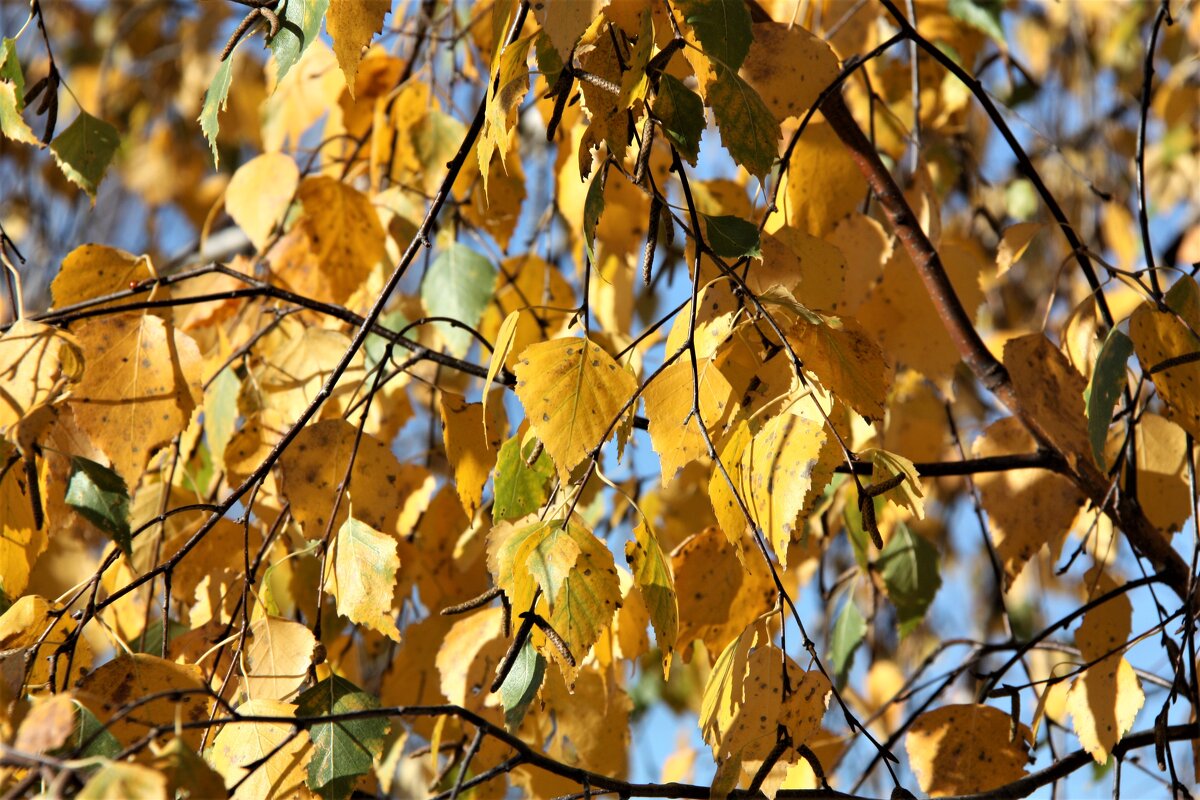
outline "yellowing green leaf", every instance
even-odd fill
[[[618,424],[618,417],[636,390],[637,380],[598,345],[586,339],[566,338],[531,345],[522,352],[515,370],[518,380],[516,392],[525,410],[530,425],[554,461],[560,476],[565,479],[590,453],[600,447]]]
[[[213,157],[214,167],[220,163],[217,143],[220,127],[219,117],[221,112],[227,108],[229,91],[232,81],[233,53],[220,63],[206,92],[199,120],[202,132],[208,141]]]
[[[634,527],[634,539],[625,543],[625,555],[637,586],[648,610],[659,648],[663,653],[664,676],[668,675],[679,629],[679,605],[675,590],[674,579],[668,560],[661,548],[658,538],[644,521]]]
[[[0,81],[0,134],[15,141],[33,145],[39,145],[39,139],[30,128],[21,115],[21,99],[14,84],[4,81]]]
[[[517,519],[531,513],[541,507],[549,493],[549,482],[554,473],[554,466],[549,456],[543,450],[530,465],[529,461],[538,445],[536,441],[523,442],[519,434],[506,441],[501,448],[498,456],[494,482],[494,498],[492,516],[497,523]]]
[[[906,749],[922,790],[933,797],[986,792],[1026,776],[1027,751],[1033,739],[1026,725],[1018,725],[1017,739],[1012,739],[1012,717],[999,709],[984,705],[963,704],[945,706],[920,714],[909,729],[906,738]]]
[[[391,8],[391,0],[329,0],[329,6],[326,16],[326,28],[333,42],[333,47],[350,93],[353,98],[356,77],[363,50],[370,44],[374,35],[382,30],[384,18]]]
[[[395,539],[379,532],[349,516],[338,531],[332,543],[331,567],[326,580],[326,587],[337,600],[338,613],[355,623],[365,625],[398,642],[400,637],[392,609],[396,578],[400,565]]]
[[[812,373],[824,387],[866,419],[878,420],[883,418],[886,398],[894,375],[893,368],[873,338],[852,320],[843,320],[838,324],[828,320],[823,324],[813,324],[801,319],[791,333],[796,339],[795,348],[807,371]]]
[[[780,132],[779,122],[755,90],[735,73],[726,69],[719,69],[717,79],[708,87],[707,100],[713,111],[723,143],[735,162],[746,168],[753,175],[762,179],[769,173],[778,155]]]
[[[119,762],[108,762],[90,777],[76,796],[82,800],[123,800],[134,797],[146,800],[167,799],[167,781],[165,776],[154,769],[136,764]]]
[[[309,734],[304,730],[297,731],[293,725],[279,722],[262,722],[250,720],[228,723],[222,727],[213,740],[210,761],[214,768],[224,779],[226,788],[233,790],[232,797],[238,800],[284,796],[304,790],[308,762],[313,755]],[[243,717],[294,717],[296,705],[270,699],[253,699],[238,706],[236,712]]]
[[[156,316],[131,313],[88,319],[75,330],[85,364],[83,375],[70,400],[78,426],[103,450],[128,486],[136,484],[153,452],[183,431],[202,395],[200,376],[200,352],[193,339]]]
[[[256,248],[263,249],[276,226],[281,226],[286,212],[295,197],[300,181],[299,168],[291,157],[283,153],[262,153],[241,165],[231,178],[226,189],[225,206],[230,216],[245,232]]]
[[[661,459],[662,485],[668,485],[685,465],[707,454],[708,448],[700,427],[701,419],[714,440],[726,421],[732,387],[710,359],[698,360],[697,369],[700,415],[691,414],[693,402],[693,378],[690,359],[685,355],[659,373],[643,393],[652,446]]]
[[[901,475],[903,479],[899,485],[883,494],[890,502],[908,509],[919,519],[923,519],[925,514],[922,488],[919,475],[912,461],[900,455],[883,450],[875,449],[870,451],[873,466],[871,479],[872,485]]]

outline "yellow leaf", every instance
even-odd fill
[[[835,310],[849,294],[862,295],[863,284],[847,285],[847,261],[836,246],[800,230],[786,226],[762,237],[762,263],[753,265],[746,276],[747,285],[757,294],[762,294],[773,286],[783,286],[809,308],[820,310]]]
[[[775,599],[775,587],[763,559],[757,557],[749,559],[744,567],[720,528],[709,527],[683,541],[670,556],[679,606],[680,627],[677,645],[685,662],[690,660],[694,640],[701,639],[709,653],[718,653],[756,618],[771,609]]]
[[[542,28],[547,33],[554,48],[565,61],[582,34],[599,15],[602,9],[609,4],[610,0],[546,0],[533,6],[535,16]]]
[[[297,194],[305,213],[299,224],[304,228],[328,289],[327,301],[342,303],[364,283],[379,264],[387,259],[385,244],[386,233],[373,206],[366,196],[352,187],[331,177],[318,175],[307,177],[301,182]]]
[[[58,273],[50,285],[54,308],[61,308],[128,289],[131,283],[155,277],[147,256],[136,256],[121,250],[98,244],[85,244],[75,249],[65,257]],[[121,301],[111,301],[98,307],[129,302],[128,298]]]
[[[223,779],[198,754],[186,747],[180,739],[174,739],[163,748],[155,752],[151,767],[167,779],[167,796],[173,798],[184,796],[195,798],[214,797],[221,797],[225,791]]]
[[[299,147],[301,136],[320,119],[338,107],[338,99],[344,88],[344,79],[338,73],[334,54],[324,40],[318,38],[306,47],[300,59],[271,92],[264,102],[260,100],[254,107],[256,129],[261,117],[262,147],[265,152],[282,150],[290,140],[293,149]],[[275,69],[270,72],[274,84]],[[236,99],[238,95],[236,91],[231,94]]]
[[[894,370],[873,338],[851,319],[842,320],[839,326],[829,319],[823,324],[813,324],[801,319],[791,331],[796,340],[795,348],[807,371],[811,372],[826,389],[867,420],[883,419],[887,394],[894,376]]]
[[[227,723],[213,739],[210,759],[212,766],[223,777],[227,790],[237,786],[232,795],[236,800],[253,800],[257,798],[292,796],[306,790],[307,764],[313,754],[309,734],[287,723],[246,721]],[[294,717],[296,705],[269,699],[253,699],[237,707],[236,711],[240,716]]]
[[[575,53],[582,69],[607,81],[618,88],[623,81],[623,53],[616,51],[616,38],[608,34],[608,19],[593,12],[592,6],[597,2],[605,4],[605,0],[552,0],[547,5],[557,8],[559,17],[565,17],[565,9],[572,9],[570,30],[574,31],[577,23],[583,24],[574,35],[585,34]],[[618,160],[623,159],[629,141],[628,126],[625,110],[620,104],[620,95],[594,83],[582,81],[580,88],[582,103],[590,121],[583,135],[578,155],[581,177],[587,176],[592,159],[592,150],[603,142]],[[562,39],[571,37],[570,31],[559,34]],[[558,50],[565,57],[571,51]],[[562,30],[569,26],[563,25],[555,27]]]
[[[521,352],[531,344],[556,335],[567,321],[570,312],[562,311],[576,305],[573,291],[559,270],[534,254],[525,254],[507,259],[500,264],[498,287],[481,320],[480,329],[483,334],[495,341],[498,351],[503,341],[501,329],[506,316],[516,311],[530,311],[520,315],[503,363],[510,369],[514,367]]]
[[[748,630],[727,646],[714,664],[703,694],[700,722],[704,737],[718,760],[734,757],[744,762],[764,760],[777,743],[779,726],[785,727],[793,742],[779,759],[784,763],[793,763],[801,758],[796,748],[814,739],[819,730],[832,686],[819,671],[806,672],[776,647],[761,642],[751,651],[756,636]],[[786,668],[789,692],[785,695],[783,672]]]
[[[268,152],[257,156],[239,167],[230,180],[225,193],[225,207],[230,216],[242,229],[256,248],[263,248],[276,226],[282,226],[285,214],[294,199],[300,179],[299,169],[290,155]]]
[[[882,280],[877,283],[855,313],[856,318],[880,345],[891,362],[906,364],[941,386],[947,385],[961,357],[942,324],[922,281],[905,250],[897,246],[884,269]],[[942,260],[956,293],[971,320],[984,298],[979,282],[979,262],[953,248],[941,247]]]
[[[801,137],[789,161],[784,190],[780,193],[779,210],[768,219],[767,232],[774,233],[785,224],[817,236],[825,236],[838,220],[855,210],[865,196],[866,186],[861,173],[849,154],[829,125],[813,119]]]
[[[1181,427],[1159,415],[1147,412],[1142,414],[1136,427],[1137,477],[1137,499],[1145,515],[1155,527],[1172,532],[1180,529],[1193,512],[1187,467],[1187,435]],[[1123,440],[1125,434],[1121,432],[1113,435]]]
[[[312,665],[317,642],[311,631],[302,624],[274,616],[263,616],[251,625],[252,641],[247,650],[244,683],[246,695],[252,701],[261,700],[276,701],[291,697],[307,679],[309,669]]]
[[[502,634],[502,622],[503,610],[497,605],[467,615],[455,621],[438,648],[435,662],[439,673],[441,691],[449,701],[475,711],[481,710],[487,705],[499,705],[499,698],[486,691],[476,691],[475,687],[488,687],[494,679],[495,671],[509,644]]]
[[[988,512],[989,528],[998,556],[1005,569],[1005,589],[1010,588],[1028,560],[1047,544],[1056,550],[1070,529],[1084,499],[1068,478],[1046,470],[1023,469],[975,475],[984,509]],[[974,456],[981,457],[1036,452],[1036,443],[1017,418],[1009,417],[994,422],[974,444]]]
[[[637,380],[598,345],[586,339],[566,338],[531,345],[522,352],[515,370],[518,380],[516,392],[524,407],[531,427],[553,460],[562,479],[567,479],[573,469],[602,444],[616,428],[621,413],[637,388]]]
[[[80,800],[126,800],[131,797],[141,800],[167,800],[167,780],[165,776],[154,769],[136,764],[119,762],[108,762],[92,775],[87,781],[76,797]]]
[[[779,120],[802,115],[816,100],[822,90],[838,76],[839,68],[837,56],[826,42],[798,25],[787,25],[768,21],[752,25],[753,41],[741,69],[743,77],[757,91],[772,113]]]
[[[53,402],[68,385],[78,380],[83,368],[82,355],[74,337],[47,325],[23,319],[14,324],[0,338],[0,381],[0,433],[8,431],[10,427],[38,406]]]
[[[1008,340],[1005,345],[1003,363],[1010,376],[1021,412],[1026,418],[1035,420],[1073,467],[1082,459],[1095,463],[1088,435],[1083,395],[1087,387],[1086,380],[1070,364],[1062,352],[1040,332]]]
[[[483,408],[484,435],[487,436],[487,425],[488,421],[487,408],[492,386],[496,377],[505,365],[513,348],[521,316],[520,310],[513,310],[505,316],[494,338],[494,345],[485,381],[482,400]]]
[[[157,725],[169,727],[178,720],[188,724],[208,719],[212,704],[209,688],[199,667],[179,664],[146,654],[125,654],[97,668],[78,683],[80,698],[103,720],[108,718],[108,730],[125,745],[138,741]],[[191,728],[179,734],[192,749],[199,748],[203,730],[199,728]],[[123,714],[130,700],[150,697],[157,696],[152,700],[138,703],[136,714]]]
[[[659,648],[663,654],[664,676],[668,676],[672,655],[675,649],[679,628],[679,605],[676,593],[674,577],[669,563],[659,544],[658,538],[643,520],[634,529],[634,539],[625,543],[625,557],[633,573],[634,580],[649,612]]]
[[[48,537],[45,524],[40,527],[36,524],[33,507],[33,497],[27,484],[28,478],[18,461],[7,469],[0,478],[0,590],[6,598],[19,598],[27,587],[35,563],[48,546]],[[9,464],[11,458],[17,457],[14,446],[0,439],[0,465]]]
[[[788,547],[793,538],[801,512],[816,498],[832,476],[835,454],[827,441],[828,436],[822,423],[785,412],[770,419],[746,441],[735,463],[724,463],[756,525],[769,540],[782,566],[786,567]],[[713,493],[714,509],[724,525],[723,515],[732,522],[736,505],[731,508],[727,484],[725,489]],[[713,485],[725,483],[724,477],[714,468]],[[740,536],[744,526],[725,533]]]
[[[1073,725],[1083,747],[1100,764],[1106,763],[1113,748],[1131,728],[1145,700],[1144,692],[1132,667],[1122,655],[1121,649],[1129,639],[1131,628],[1132,604],[1127,594],[1120,594],[1086,612],[1074,639],[1083,662],[1091,665],[1073,680],[1067,696],[1067,709],[1071,713]],[[1084,579],[1088,601],[1117,587],[1117,582],[1098,565],[1088,572]]]
[[[67,665],[63,659],[31,658],[31,669],[25,675],[24,662],[27,649],[38,646],[37,655],[52,654],[72,636],[75,626],[59,605],[50,603],[42,597],[30,594],[18,598],[0,617],[0,658],[14,658],[21,666],[18,676],[24,675],[24,687],[34,691],[49,687],[52,669],[54,672],[54,686],[62,691],[73,685],[91,668],[93,653],[85,637],[77,637],[70,675],[66,674]],[[0,685],[0,698],[4,688]]]
[[[127,486],[135,486],[153,452],[184,430],[198,402],[202,399],[201,378],[202,363],[198,347],[191,338],[156,316],[133,313],[88,319],[75,330],[85,361],[84,373],[70,400],[78,425],[111,460],[115,470],[125,479]]]
[[[828,310],[840,314],[855,314],[867,295],[865,290],[877,281],[893,253],[893,240],[879,221],[860,213],[854,212],[836,222],[831,231],[825,235],[824,240],[837,248],[845,263],[845,273],[843,281],[844,293]],[[808,300],[806,290],[801,289],[801,297],[815,308],[823,308],[818,303]]]
[[[1169,417],[1194,437],[1200,437],[1200,393],[1196,390],[1200,382],[1200,360],[1165,368],[1161,366],[1170,359],[1197,353],[1200,349],[1200,340],[1192,331],[1200,330],[1200,316],[1194,309],[1185,307],[1180,312],[1181,319],[1172,311],[1160,311],[1150,302],[1141,305],[1133,314],[1130,320],[1129,330],[1139,361],[1172,414]],[[1194,281],[1191,285],[1191,295],[1196,293]],[[1172,293],[1179,291],[1173,287]]]
[[[1012,740],[1012,718],[994,706],[962,704],[944,706],[919,715],[907,732],[906,749],[921,789],[933,797],[986,792],[1026,776],[1027,750],[1033,739],[1026,725],[1019,725],[1016,741]]]
[[[446,456],[454,470],[455,488],[469,517],[473,517],[480,506],[484,487],[496,463],[497,456],[506,432],[503,405],[492,405],[491,436],[486,433],[488,424],[482,403],[469,403],[460,395],[442,391],[440,398],[440,407]]]
[[[662,485],[668,485],[680,470],[689,463],[708,454],[708,447],[700,426],[701,419],[715,443],[727,419],[732,388],[710,359],[698,360],[697,369],[700,415],[691,414],[693,403],[693,376],[690,358],[685,354],[657,375],[643,393],[652,446],[661,459]]]
[[[400,465],[388,446],[364,433],[355,451],[357,428],[343,419],[331,419],[304,428],[280,458],[283,493],[291,503],[291,512],[307,538],[317,539],[340,526],[348,515],[348,503],[344,497],[332,522],[330,517],[339,485],[346,477],[351,454],[356,453],[347,491],[354,499],[356,515],[370,527],[388,533],[407,534],[428,503],[434,488],[434,477],[422,466],[411,464]]]
[[[13,746],[19,751],[35,754],[44,754],[62,747],[67,742],[75,725],[75,703],[68,692],[34,698],[32,707],[20,724]]]
[[[697,359],[710,358],[728,338],[741,314],[742,305],[738,297],[733,294],[730,283],[720,279],[702,289],[697,303],[694,336]],[[668,337],[665,352],[672,355],[685,345],[691,331],[690,322],[690,300],[677,317]]]
[[[400,636],[392,608],[397,573],[400,567],[396,540],[349,516],[342,525],[332,543],[332,567],[326,580],[326,588],[336,598],[338,613],[355,623],[365,625],[399,642]]]
[[[888,500],[896,505],[909,509],[919,519],[924,519],[924,509],[923,492],[919,475],[912,461],[899,455],[884,450],[872,449],[869,454],[873,466],[871,479],[872,485],[899,476],[903,478],[899,485],[883,494]]]
[[[626,778],[629,766],[630,714],[633,704],[623,687],[595,664],[581,670],[573,688],[569,689],[561,676],[550,670],[546,675],[541,696],[548,709],[553,711],[556,721],[555,744],[566,742],[578,756],[580,766],[619,778]]]
[[[1032,222],[1021,222],[1013,225],[1005,229],[997,248],[996,262],[997,268],[997,278],[1001,277],[1022,257],[1036,235],[1045,227],[1042,223]]]
[[[375,34],[382,31],[385,15],[391,10],[391,0],[331,0],[326,15],[326,27],[333,43],[333,49],[345,78],[350,95],[354,96],[355,79],[363,51],[370,43]]]

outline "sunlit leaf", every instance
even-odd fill
[[[321,722],[308,729],[314,749],[308,765],[307,786],[327,798],[345,795],[328,792],[336,782],[367,774],[381,754],[388,725],[385,716],[365,716],[339,721]],[[301,718],[323,717],[369,711],[379,707],[378,699],[345,679],[335,675],[321,681],[296,698],[296,714]]]

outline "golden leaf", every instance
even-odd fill
[[[886,399],[894,374],[893,368],[873,338],[851,319],[841,320],[839,325],[831,319],[824,324],[814,324],[800,319],[790,334],[796,338],[795,348],[807,371],[811,372],[826,389],[867,420],[878,420],[884,417]]]
[[[573,469],[606,440],[617,427],[618,418],[637,389],[637,380],[598,345],[586,339],[566,338],[531,345],[522,352],[515,370],[518,380],[516,392],[524,408],[531,427],[555,463],[560,476],[565,480]]]
[[[152,727],[164,726],[168,729],[178,720],[188,724],[208,719],[212,703],[209,690],[199,667],[179,664],[153,656],[139,653],[122,655],[102,665],[82,679],[78,685],[79,698],[103,720],[108,719],[108,731],[126,746],[146,735]],[[179,734],[190,748],[198,748],[203,734],[202,728],[190,728]],[[152,696],[158,698],[137,704],[137,713],[127,715],[122,712],[131,701]]]
[[[748,559],[744,567],[720,529],[711,527],[686,539],[670,556],[679,606],[680,627],[677,645],[685,662],[690,660],[694,640],[701,639],[709,653],[718,653],[756,618],[771,609],[775,599],[775,586],[763,560],[757,557]]]
[[[1027,750],[1033,738],[1025,725],[1019,725],[1016,741],[1012,740],[1012,718],[994,706],[962,704],[944,706],[919,715],[907,732],[906,749],[922,790],[934,797],[985,792],[1015,781],[1026,775]]]
[[[31,690],[45,688],[49,685],[53,669],[55,687],[64,690],[86,674],[91,667],[93,656],[92,649],[85,636],[77,638],[69,676],[65,672],[67,665],[63,659],[33,658],[31,669],[25,675],[24,662],[26,650],[40,644],[38,654],[51,654],[73,636],[74,624],[62,611],[60,604],[51,604],[41,596],[28,594],[16,600],[0,617],[0,659],[13,658],[21,667],[18,677],[24,676],[24,687]],[[0,685],[0,698],[4,690]]]
[[[0,432],[4,432],[40,405],[53,402],[68,385],[78,380],[83,368],[82,355],[74,337],[47,325],[23,319],[18,321],[0,337]]]
[[[54,308],[62,308],[129,289],[131,284],[154,277],[149,260],[146,256],[136,256],[121,250],[98,244],[85,244],[75,249],[65,257],[59,271],[50,286]],[[101,304],[96,307],[110,306],[119,303],[129,303],[130,299]]]
[[[1015,224],[1005,229],[997,248],[996,262],[997,270],[996,278],[1003,277],[1012,266],[1022,257],[1036,235],[1045,227],[1042,223],[1032,222],[1024,222]]]
[[[743,76],[762,98],[773,115],[780,121],[801,115],[815,102],[821,91],[837,77],[839,70],[838,59],[827,43],[798,25],[786,25],[770,21],[753,24],[753,42],[741,70]]]
[[[306,213],[299,223],[307,234],[312,251],[315,256],[327,290],[323,296],[330,302],[344,303],[369,277],[379,264],[387,259],[385,245],[386,233],[370,200],[356,189],[331,177],[318,175],[306,177],[301,183],[296,194]]]
[[[33,498],[26,475],[19,462],[15,462],[0,477],[0,591],[8,598],[20,597],[26,589],[35,563],[48,546],[48,535],[44,524],[40,527],[36,524],[33,507]],[[0,466],[10,463],[10,459],[16,457],[15,447],[0,439]]]
[[[1056,550],[1070,530],[1084,499],[1070,479],[1047,470],[1024,469],[975,475],[984,509],[988,512],[989,528],[997,554],[1005,569],[1005,587],[1009,589],[1028,561],[1046,544]],[[1037,444],[1016,417],[1007,417],[992,423],[974,445],[974,456],[983,457],[1034,452]]]
[[[456,620],[437,649],[436,664],[440,677],[441,693],[451,702],[478,712],[488,705],[499,706],[499,697],[486,691],[476,691],[475,687],[488,687],[492,683],[497,668],[508,646],[508,642],[502,635],[502,609],[497,605],[470,614]]]
[[[1106,763],[1113,748],[1131,728],[1146,698],[1134,670],[1121,653],[1131,633],[1132,604],[1127,593],[1118,595],[1087,611],[1074,637],[1082,662],[1091,665],[1073,680],[1066,701],[1067,710],[1071,713],[1073,726],[1083,747],[1099,765]],[[1087,599],[1091,600],[1116,588],[1118,584],[1101,566],[1095,566],[1084,577]]]
[[[307,538],[317,539],[340,526],[348,515],[348,503],[344,497],[335,517],[331,518],[338,487],[347,476],[347,466],[354,452],[354,460],[347,493],[354,498],[356,516],[372,528],[389,533],[406,534],[427,505],[434,489],[434,477],[423,467],[412,464],[401,465],[387,446],[364,433],[355,448],[357,428],[343,419],[330,419],[305,427],[280,458],[283,493],[291,503],[292,514]]]
[[[76,797],[80,800],[122,800],[135,797],[141,800],[167,800],[167,777],[154,769],[136,764],[119,762],[108,762],[99,768],[87,781]]]
[[[1171,413],[1171,418],[1194,437],[1200,437],[1200,393],[1196,390],[1200,381],[1200,360],[1162,368],[1169,359],[1200,353],[1200,338],[1192,331],[1200,331],[1200,313],[1195,309],[1196,283],[1190,279],[1184,279],[1172,289],[1171,294],[1181,297],[1179,312],[1157,310],[1153,304],[1148,302],[1139,306],[1130,319],[1129,334],[1134,344],[1138,359]]]
[[[767,233],[774,233],[784,225],[792,226],[816,236],[825,236],[838,220],[855,210],[865,196],[866,185],[859,169],[829,124],[814,119],[809,124],[793,152],[788,164],[786,183],[779,200],[779,210],[770,215],[766,228]]]
[[[88,319],[75,330],[85,361],[84,373],[72,396],[71,404],[79,427],[103,450],[128,486],[135,486],[153,452],[185,429],[198,402],[202,399],[200,352],[194,340],[157,316],[132,313]]]
[[[1083,395],[1087,387],[1086,380],[1070,364],[1062,352],[1040,332],[1008,340],[1004,348],[1004,366],[1008,370],[1022,415],[1037,422],[1072,466],[1083,460],[1094,461],[1088,433]]]

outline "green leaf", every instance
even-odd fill
[[[318,38],[321,22],[326,12],[330,0],[288,0],[280,17],[281,28],[269,44],[275,58],[277,70],[276,86],[299,60],[308,46]]]
[[[52,751],[51,755],[70,756],[76,758],[113,758],[123,749],[120,743],[100,720],[85,706],[75,701],[75,717],[72,731],[66,743],[56,751]]]
[[[529,706],[535,698],[544,678],[545,670],[545,660],[534,648],[531,640],[527,639],[518,654],[508,675],[500,688],[500,695],[505,711],[505,725],[511,731],[515,731],[520,725]]]
[[[716,255],[722,258],[735,259],[745,257],[761,257],[760,232],[757,226],[736,216],[712,216],[704,214],[707,243]]]
[[[736,162],[760,179],[769,173],[778,155],[778,143],[781,135],[779,123],[756,91],[733,71],[718,68],[718,78],[709,86],[707,100],[714,113],[722,142]]]
[[[691,165],[696,166],[701,137],[706,126],[703,102],[699,96],[674,77],[665,73],[660,76],[659,87],[652,106],[654,114],[662,123],[662,129],[668,140]]]
[[[605,200],[604,193],[607,171],[603,166],[593,177],[590,184],[585,198],[583,227],[585,248],[588,259],[595,262],[594,242],[597,225],[605,207]]]
[[[533,512],[542,506],[548,495],[548,483],[554,472],[553,462],[543,449],[531,468],[525,463],[537,446],[536,440],[532,439],[522,448],[519,434],[507,440],[499,451],[494,480],[493,520],[497,523],[517,519]]]
[[[1004,42],[1006,38],[1001,21],[1001,13],[1004,4],[1002,0],[949,0],[947,9],[950,16],[960,20],[981,31],[997,42]]]
[[[117,129],[108,123],[81,110],[75,120],[49,144],[61,171],[68,179],[84,190],[94,202],[97,188],[115,154],[120,142]]]
[[[129,525],[129,496],[125,482],[120,476],[105,466],[85,458],[74,456],[71,460],[71,468],[65,500],[67,504],[103,531],[109,534],[126,555],[131,554],[131,533]]]
[[[867,630],[866,621],[851,596],[847,600],[832,627],[830,645],[830,656],[838,687],[844,686],[849,671],[852,665],[855,651],[864,638]]]
[[[900,633],[902,637],[913,631],[923,618],[941,584],[939,569],[939,556],[936,548],[921,536],[914,533],[903,523],[897,523],[891,538],[880,554],[878,563],[888,595],[897,611]]]
[[[748,53],[753,39],[751,17],[744,0],[683,0],[675,5],[681,10],[688,25],[692,27],[703,48],[703,52],[711,60],[735,72],[740,68]]]
[[[353,787],[353,778],[371,771],[374,759],[380,757],[387,728],[385,717],[365,717],[334,722],[320,722],[309,728],[314,751],[308,766],[308,786],[328,798],[348,796]],[[378,708],[378,699],[343,678],[333,675],[304,692],[298,697],[296,715],[298,719],[344,714]]]
[[[563,67],[562,57],[554,47],[545,31],[540,31],[534,41],[535,54],[538,70],[542,73],[548,87],[553,87],[557,82]]]
[[[214,166],[220,163],[217,145],[217,138],[219,131],[219,113],[226,108],[228,93],[231,85],[233,54],[232,52],[219,66],[206,93],[199,120],[202,132],[209,143],[214,159]]]
[[[673,576],[667,559],[656,536],[644,521],[634,528],[634,540],[626,542],[625,549],[626,558],[649,613],[658,646],[664,655],[664,675],[669,669],[670,660],[678,635],[679,611]]]
[[[17,57],[15,39],[6,37],[0,40],[0,81],[5,81],[13,84],[16,101],[16,110],[20,113],[24,108],[25,85],[23,73]]]
[[[453,243],[432,262],[422,282],[421,295],[425,308],[431,315],[451,318],[474,328],[492,296],[497,270],[488,259],[469,247],[459,243]],[[439,321],[436,326],[452,354],[460,357],[466,354],[474,340],[470,332]]]
[[[1133,351],[1133,342],[1126,334],[1115,328],[1110,331],[1099,352],[1091,380],[1085,394],[1085,398],[1089,437],[1097,464],[1106,470],[1107,466],[1104,449],[1116,402],[1126,384],[1126,364]]]

